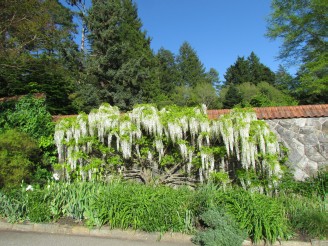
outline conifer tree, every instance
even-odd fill
[[[194,87],[199,84],[208,81],[204,66],[201,62],[195,51],[188,42],[184,42],[181,46],[179,50],[179,54],[177,58],[178,67],[180,76],[179,83],[180,86],[183,86]]]
[[[253,52],[252,51],[250,55],[247,59],[247,60],[249,64],[249,68],[251,76],[251,80],[249,82],[254,83],[252,84],[257,84],[262,82],[266,82],[270,84],[273,84],[275,80],[275,74],[268,67],[261,63],[259,57]]]
[[[176,61],[175,56],[172,52],[163,48],[160,48],[157,53],[156,56],[158,64],[159,72],[160,85],[161,93],[165,94],[169,94],[173,91],[179,80],[179,77],[177,65]]]
[[[136,4],[129,0],[92,0],[92,7],[89,12],[88,19],[88,26],[91,33],[89,37],[91,46],[90,63],[89,61],[88,73],[96,78],[96,85],[100,92],[101,101],[105,101],[117,106],[124,110],[131,108],[134,104],[146,102],[152,102],[157,95],[159,90],[158,81],[156,78],[155,61],[150,45],[150,39],[146,37],[146,33],[141,30],[142,24],[138,17]]]
[[[238,57],[236,61],[233,65],[228,68],[226,73],[224,76],[226,80],[226,85],[233,84],[238,85],[247,82],[249,82],[255,85],[262,82],[266,82],[270,84],[273,84],[275,80],[275,74],[268,67],[261,63],[259,58],[258,58],[253,51],[246,59],[243,57]]]
[[[226,80],[226,85],[234,84],[235,85],[240,84],[251,81],[251,73],[249,67],[249,62],[243,57],[238,57],[235,63],[228,68],[224,77]]]

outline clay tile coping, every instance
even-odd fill
[[[63,119],[68,118],[72,118],[78,116],[76,115],[53,115],[52,118],[53,121],[56,122],[57,122]]]
[[[27,95],[16,95],[18,96],[6,97],[0,98],[0,102],[15,101],[19,100],[22,97]],[[38,99],[43,98],[44,98],[47,96],[43,93],[35,93],[34,92],[33,97]]]
[[[324,117],[328,117],[328,104],[324,104],[320,105],[312,105],[290,106],[268,107],[254,108],[258,119],[277,119],[300,118],[311,118]],[[208,115],[210,119],[215,119],[222,115],[231,112],[227,109],[222,109],[220,110],[208,110]]]
[[[268,107],[254,108],[258,119],[264,119],[262,120],[271,119],[278,119],[301,118],[311,118],[324,117],[328,117],[328,104],[323,104],[321,105],[312,105],[290,106]],[[209,119],[216,119],[225,114],[229,113],[231,109],[221,109],[217,110],[207,110],[207,112]],[[57,122],[62,119],[76,116],[78,115],[57,115],[53,117],[53,121]]]

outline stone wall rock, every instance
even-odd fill
[[[303,180],[309,177],[316,175],[319,170],[328,166],[328,117],[323,117],[319,118],[304,118],[282,119],[265,120],[268,124],[272,131],[276,133],[279,139],[289,150],[288,156],[289,158],[287,165],[290,167],[294,174],[295,179],[299,180]]]

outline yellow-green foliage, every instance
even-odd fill
[[[19,132],[16,130],[8,130],[1,134],[0,135],[0,187],[5,187],[18,186],[22,181],[29,182],[31,179],[32,172],[35,168],[37,163],[40,159],[40,153],[36,142],[31,138],[27,134]]]

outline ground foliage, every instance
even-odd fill
[[[169,231],[189,233],[194,233],[199,230],[195,240],[205,245],[216,240],[221,240],[232,233],[231,241],[240,242],[244,237],[242,231],[246,231],[249,238],[255,243],[263,240],[270,244],[278,240],[286,240],[301,233],[310,238],[327,238],[327,213],[324,209],[325,200],[314,196],[310,199],[295,193],[285,190],[286,194],[280,193],[272,197],[230,186],[225,189],[212,183],[199,186],[195,191],[184,187],[173,189],[169,187],[160,185],[145,185],[133,182],[127,182],[118,177],[107,183],[99,182],[84,182],[60,183],[55,175],[42,189],[37,186],[30,186],[24,183],[19,189],[0,190],[0,216],[11,222],[28,221],[40,222],[57,221],[63,218],[69,218],[73,221],[81,222],[90,227],[100,227],[106,225],[112,228],[131,229],[142,230],[152,232],[165,232]]]
[[[245,231],[241,230],[233,218],[229,215],[221,208],[217,208],[215,209],[211,209],[203,213],[200,217],[201,221],[205,227],[205,230],[199,232],[193,237],[192,241],[197,244],[207,246],[214,246],[218,245],[227,246],[233,246],[242,245],[243,241],[246,239],[247,235]]]

